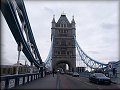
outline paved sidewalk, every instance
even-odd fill
[[[120,78],[111,78],[112,82],[116,84],[120,84]]]
[[[47,77],[41,78],[39,79],[31,82],[22,86],[19,86],[15,88],[16,90],[19,89],[57,89],[57,76],[55,73],[54,78],[52,74],[49,75],[45,76]]]

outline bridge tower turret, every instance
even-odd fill
[[[75,28],[75,24],[74,15],[73,18],[71,22],[72,28]]]
[[[56,24],[55,19],[55,15],[53,15],[52,25],[51,32],[51,42],[53,37],[54,37]]]
[[[74,19],[74,15],[73,18],[71,22],[72,32],[73,35],[76,40],[76,29],[75,24],[76,24]],[[75,43],[75,42],[74,41],[74,43]]]

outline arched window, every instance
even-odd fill
[[[56,41],[56,45],[59,45],[59,41]]]
[[[62,40],[61,43],[62,46],[66,46],[66,41],[64,40]]]
[[[64,21],[61,21],[60,27],[67,27],[67,23],[63,20]]]
[[[61,27],[64,27],[64,24],[61,24]]]
[[[65,28],[67,24],[64,24],[64,26]]]
[[[60,51],[58,51],[58,55],[60,55]]]

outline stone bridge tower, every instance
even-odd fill
[[[75,42],[74,38],[76,37],[76,31],[74,17],[73,18],[71,22],[71,24],[68,20],[65,14],[61,14],[60,18],[59,18],[58,22],[55,22],[55,18],[54,16],[52,21],[51,36],[51,41],[53,42],[52,51],[52,69],[53,67],[56,71],[58,68],[62,68],[64,70],[66,67],[66,63],[69,67],[69,70],[72,71],[74,71],[76,67],[76,51]]]

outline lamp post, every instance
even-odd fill
[[[20,51],[22,51],[23,47],[22,43],[19,43],[18,46],[18,58],[17,63],[16,74],[20,73],[19,72],[19,63],[20,55]]]

